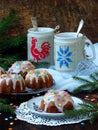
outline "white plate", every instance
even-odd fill
[[[27,106],[32,113],[33,111],[33,113],[41,116],[54,117],[55,118],[56,117],[60,117],[64,116],[64,113],[49,113],[41,111],[39,108],[40,103],[43,96],[40,96],[29,100],[28,102],[27,100]],[[74,100],[74,105],[75,109],[79,109],[80,108],[79,104],[84,102],[80,99],[76,97],[72,96],[73,102]]]

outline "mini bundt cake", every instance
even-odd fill
[[[19,74],[23,76],[25,79],[25,75],[27,74],[27,72],[33,69],[35,69],[35,67],[31,62],[27,61],[17,61],[13,64],[12,65],[8,70],[8,73],[13,74]]]
[[[29,71],[27,74],[25,79],[26,85],[28,88],[37,89],[45,88],[49,88],[52,87],[53,83],[54,85],[54,81],[52,75],[47,71],[43,69],[36,69]]]
[[[1,75],[0,76],[0,93],[20,93],[25,91],[25,82],[22,76],[21,75],[13,74],[3,74]]]
[[[66,91],[60,90],[49,90],[43,97],[40,104],[40,109],[45,112],[52,113],[60,113],[64,111],[65,110],[69,110],[74,108],[74,102],[70,94],[69,95]]]
[[[5,74],[5,70],[1,67],[0,68],[0,75],[3,74]]]

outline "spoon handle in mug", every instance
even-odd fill
[[[32,17],[31,20],[34,30],[34,31],[38,31],[38,26],[36,17]]]
[[[79,33],[82,28],[84,24],[84,22],[82,18],[81,21],[80,20],[79,25],[76,33],[75,38],[77,38]]]

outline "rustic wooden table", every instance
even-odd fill
[[[16,115],[13,115],[9,113],[5,112],[1,112],[0,115],[0,130],[44,130],[42,129],[47,130],[51,130],[49,129],[54,130],[98,130],[98,124],[97,119],[93,124],[92,126],[89,122],[90,121],[84,121],[80,123],[67,125],[53,126],[36,125],[33,125],[28,123],[24,121],[18,120],[16,117]],[[10,103],[17,105],[18,105],[22,102],[26,101],[32,98],[32,96],[38,96],[36,95],[31,95],[19,96],[15,95],[17,96],[9,95],[0,95],[0,97],[4,97],[8,98],[10,102],[8,103],[12,104]],[[98,98],[98,93],[93,93],[95,94],[90,94],[89,96],[91,99],[94,98],[97,100]],[[79,97],[83,99],[84,99],[86,95],[89,95],[86,93],[82,92],[81,94],[77,95]]]

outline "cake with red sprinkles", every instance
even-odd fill
[[[45,112],[52,113],[61,113],[65,110],[69,110],[74,109],[74,102],[71,95],[67,92],[62,90],[49,90],[43,97],[40,103],[40,109]]]
[[[49,88],[53,86],[54,82],[52,75],[46,70],[42,69],[33,69],[35,70],[30,70],[27,74],[25,78],[25,82],[27,87],[33,89],[34,89]]]
[[[0,76],[0,93],[19,93],[24,92],[26,87],[25,86],[25,82],[22,76],[21,75],[13,74],[3,74],[1,75]]]

